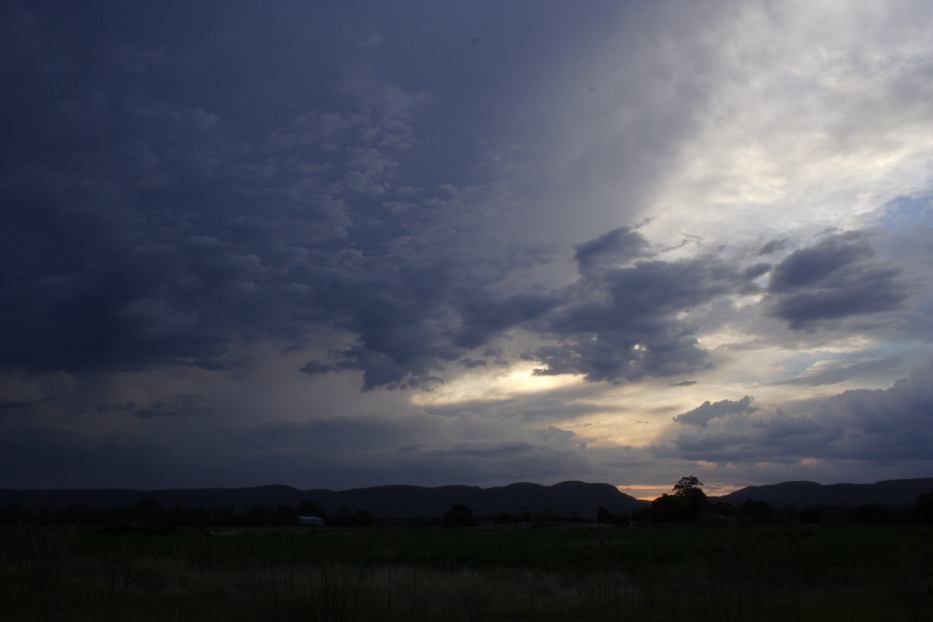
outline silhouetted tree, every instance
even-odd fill
[[[129,516],[134,519],[131,531],[149,534],[166,534],[173,533],[176,528],[174,523],[170,518],[169,514],[157,499],[151,496],[146,496],[139,500],[129,511]]]
[[[682,522],[688,522],[694,518],[690,510],[689,500],[684,497],[680,497],[669,494],[664,494],[652,502],[650,512],[651,521],[655,523]]]
[[[690,497],[701,497],[705,499],[706,495],[702,489],[703,483],[695,476],[683,476],[673,487],[673,493],[675,496]]]
[[[933,490],[918,497],[914,506],[914,512],[918,520],[927,524],[933,524]]]
[[[613,518],[610,512],[603,506],[599,506],[597,512],[597,523],[611,523]]]
[[[672,494],[664,494],[653,502],[651,506],[651,521],[656,522],[689,522],[697,520],[707,507],[708,503],[706,495],[702,489],[703,484],[694,476],[684,476],[673,486]]]
[[[465,505],[461,504],[453,504],[449,510],[442,516],[442,524],[449,526],[453,526],[457,527],[468,526],[475,524],[472,509]]]
[[[631,522],[632,518],[626,514],[614,514],[610,512],[603,506],[599,506],[597,513],[597,523],[612,524],[616,526],[628,526]]]

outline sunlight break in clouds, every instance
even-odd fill
[[[411,396],[411,403],[417,406],[437,406],[511,399],[525,395],[540,394],[581,385],[584,381],[582,376],[576,375],[544,376],[534,373],[538,366],[531,363],[517,363],[505,369],[495,368],[464,372],[434,389],[428,391],[414,392]]]

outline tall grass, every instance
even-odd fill
[[[772,529],[627,531],[607,529],[561,529],[524,532],[517,530],[348,530],[307,536],[293,533],[241,535],[215,538],[188,536],[101,536],[58,530],[9,531],[0,533],[0,615],[3,620],[261,620],[343,622],[376,620],[470,622],[485,620],[589,620],[688,621],[793,620],[916,621],[933,619],[930,567],[930,529],[833,527],[809,531]]]

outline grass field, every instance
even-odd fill
[[[417,620],[471,621],[486,620],[696,620],[933,621],[933,528],[832,526],[806,527],[627,529],[581,525],[544,529],[522,529],[512,526],[458,529],[354,529],[239,533],[226,535],[107,536],[62,529],[6,528],[0,536],[0,620],[268,620],[272,621]]]

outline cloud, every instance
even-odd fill
[[[620,227],[577,246],[575,250],[575,258],[581,272],[586,273],[595,272],[616,267],[620,267],[635,259],[642,258],[650,253],[650,244],[646,238],[636,231],[627,227]]]
[[[788,241],[787,237],[780,239],[774,239],[767,242],[759,249],[758,254],[761,255],[767,255],[772,254],[784,249],[787,245]]]
[[[916,79],[930,74],[931,40],[930,6],[909,1],[855,9],[847,2],[824,2],[805,6],[748,4],[718,5],[729,17],[716,19],[703,32],[715,42],[715,52],[686,66],[699,67],[712,96],[693,111],[695,132],[682,134],[681,150],[655,202],[656,208],[643,215],[653,218],[645,233],[661,239],[661,232],[689,231],[705,238],[733,242],[737,233],[759,248],[763,241],[799,236],[830,226],[857,229],[861,217],[906,189],[926,189],[931,155],[931,111],[919,103],[931,97],[931,82]],[[730,235],[722,234],[726,221]]]
[[[598,479],[608,476],[577,435],[555,427],[520,428],[505,422],[464,414],[448,417],[430,417],[422,415],[333,416],[307,422],[254,422],[236,426],[223,423],[224,416],[217,414],[183,421],[178,417],[150,417],[135,420],[148,433],[144,435],[115,431],[106,437],[84,432],[78,435],[21,426],[0,436],[0,466],[4,472],[0,486],[74,486],[159,487],[170,481],[173,486],[221,486],[284,483],[304,488],[327,487],[344,488],[397,483],[498,485],[519,481],[558,482],[602,471]],[[165,431],[184,424],[188,434],[176,435]]]
[[[922,366],[887,389],[869,390],[864,389],[850,390],[828,397],[784,403],[777,408],[742,410],[736,407],[742,401],[729,403],[726,408],[737,408],[728,416],[701,417],[707,424],[690,433],[680,432],[673,437],[670,445],[664,451],[685,459],[707,461],[721,464],[762,462],[797,463],[804,461],[850,461],[880,465],[913,464],[930,460],[930,451],[933,446],[933,390],[930,381],[933,368]],[[708,410],[715,408],[720,403],[709,405]]]
[[[338,365],[317,361],[308,361],[298,370],[304,373],[311,375],[331,373],[335,373],[341,369]]]
[[[491,185],[408,184],[419,119],[431,105],[429,94],[401,87],[360,66],[342,70],[318,66],[302,81],[316,83],[309,92],[280,73],[267,76],[302,104],[279,110],[278,98],[259,106],[237,108],[196,87],[201,77],[199,66],[179,63],[187,40],[130,48],[105,36],[92,40],[103,61],[91,64],[66,62],[75,53],[65,39],[23,68],[10,104],[0,183],[7,198],[0,243],[4,287],[0,295],[0,322],[16,328],[0,346],[0,367],[79,372],[140,369],[159,364],[231,370],[246,345],[271,341],[293,348],[309,336],[309,324],[350,332],[353,342],[335,354],[337,369],[363,370],[365,388],[431,383],[437,371],[547,305],[530,292],[496,290],[496,284],[538,254],[537,249],[503,248],[507,235],[490,235],[483,214],[503,200]],[[296,57],[331,57],[352,44],[339,37],[288,37],[258,36],[277,52],[228,61],[267,64],[279,53],[306,46]],[[230,23],[237,29],[248,23],[248,7],[235,6]],[[219,89],[239,83],[221,74],[213,76]],[[260,22],[278,24],[285,16],[273,11]],[[125,73],[128,58],[139,76],[130,80]],[[205,49],[202,54],[226,56],[230,50]],[[201,105],[189,104],[193,88]],[[158,88],[160,79],[178,87]],[[40,29],[49,16],[34,19]]]
[[[853,435],[891,437],[808,399],[837,382],[877,387],[920,358],[931,331],[928,171],[931,160],[929,7],[919,2],[854,10],[836,2],[777,9],[731,2],[690,5],[600,2],[589,12],[558,4],[534,8],[474,3],[452,11],[449,2],[384,10],[318,3],[256,4],[231,0],[220,18],[212,5],[111,3],[106,11],[8,3],[1,8],[0,189],[5,201],[0,220],[0,386],[5,467],[34,474],[33,483],[192,484],[321,479],[337,484],[406,481],[566,477],[675,479],[705,455],[747,474],[771,452],[793,470],[824,446],[839,452],[823,473],[846,473],[837,465],[859,460]],[[718,415],[743,400],[701,404],[703,386],[721,395],[757,395],[759,410]],[[666,431],[672,435],[663,455],[610,443],[645,442]],[[870,392],[850,397],[865,404],[876,403]],[[869,213],[887,202],[884,218]]]
[[[221,98],[197,86],[204,67],[180,64],[193,42],[141,40],[132,47],[104,36],[92,42],[107,63],[67,63],[74,52],[67,41],[25,61],[5,148],[11,164],[1,181],[9,199],[0,253],[8,285],[0,295],[0,321],[19,328],[0,347],[0,366],[45,370],[126,370],[166,364],[232,370],[244,345],[271,340],[292,348],[309,337],[307,325],[326,326],[346,336],[343,345],[302,367],[303,372],[362,371],[364,389],[431,385],[459,360],[483,361],[478,351],[520,328],[546,344],[526,349],[544,374],[583,373],[589,380],[614,382],[697,371],[711,365],[688,314],[715,299],[752,293],[769,263],[740,267],[712,254],[662,262],[640,230],[620,226],[573,247],[578,279],[567,288],[525,279],[552,259],[539,247],[514,240],[520,228],[502,229],[501,213],[518,205],[507,177],[487,174],[442,183],[461,167],[448,145],[432,136],[444,110],[437,98],[467,90],[469,85],[434,84],[449,91],[431,92],[409,76],[377,71],[347,32],[379,33],[387,49],[396,24],[361,24],[318,37],[297,36],[286,9],[262,16],[261,24],[284,26],[279,37],[259,36],[269,50],[259,57],[237,49],[235,59],[252,80],[269,80],[281,93],[262,106]],[[873,281],[880,296],[854,296],[852,287],[793,282],[794,253],[777,267],[768,294],[773,313],[799,328],[897,302],[896,276],[859,254],[842,256],[832,276]],[[328,58],[341,54],[360,60],[343,68],[306,66],[314,89],[288,79],[298,68],[274,72],[277,57]],[[676,113],[679,99],[655,92],[636,109],[650,118],[657,98],[665,101],[663,119]],[[244,28],[254,15],[238,4],[230,28]],[[662,154],[677,141],[674,131],[650,142]],[[579,153],[579,163],[615,150],[601,139],[592,154]],[[217,87],[235,93],[239,80],[221,73]],[[41,13],[31,21],[41,31],[47,20]],[[210,47],[203,54],[221,56],[231,51]],[[66,88],[53,102],[42,94]],[[619,109],[601,102],[600,114]],[[639,178],[637,166],[625,179]],[[162,80],[178,88],[158,88]]]
[[[785,380],[775,381],[775,384],[783,384],[803,386],[821,386],[840,383],[858,377],[878,374],[892,369],[896,369],[901,362],[897,359],[888,357],[875,359],[848,361],[834,361],[815,365],[802,374]]]
[[[175,395],[165,400],[158,400],[148,407],[140,408],[135,411],[135,416],[146,419],[156,417],[174,416],[183,415],[183,416],[197,414],[204,411],[205,407],[202,404],[202,395],[195,393],[182,394]],[[106,410],[105,405],[98,406],[98,411]]]
[[[459,399],[445,404],[442,399],[439,404],[433,404],[429,401],[424,407],[424,412],[432,416],[451,417],[468,415],[488,419],[495,419],[505,421],[512,419],[527,423],[536,423],[574,420],[589,415],[606,411],[606,406],[592,401],[595,396],[592,387],[577,384],[569,387],[553,389],[543,392],[514,395],[493,395],[490,400],[485,393],[478,399]]]
[[[50,398],[42,398],[44,399],[25,401],[0,401],[0,412],[22,411],[26,411],[35,406],[46,402]]]
[[[0,180],[8,199],[0,241],[5,288],[0,295],[0,319],[19,329],[0,346],[0,366],[65,370],[124,369],[150,365],[216,361],[239,341],[284,328],[294,304],[286,274],[305,243],[341,237],[349,219],[345,205],[327,189],[313,167],[297,161],[294,153],[263,137],[243,143],[218,123],[218,115],[143,89],[107,73],[120,69],[112,66],[58,63],[69,51],[55,48],[25,74],[4,153],[10,162]],[[54,84],[70,84],[55,101],[42,98]],[[79,86],[102,81],[96,89]],[[354,129],[370,129],[360,121]]]
[[[618,265],[617,260],[646,253],[644,238],[628,230],[619,230],[578,246],[577,257],[580,274],[578,280],[564,291],[562,303],[535,324],[536,329],[557,343],[536,348],[527,356],[544,364],[538,374],[583,374],[588,380],[616,382],[638,380],[647,376],[669,376],[693,372],[711,366],[706,354],[698,345],[695,329],[685,317],[689,312],[720,297],[755,293],[759,288],[752,282],[758,271],[749,272],[709,254],[678,261],[640,259],[629,265]]]
[[[853,231],[832,235],[809,247],[795,251],[782,260],[773,270],[767,292],[766,304],[770,314],[786,321],[795,330],[806,329],[849,317],[891,311],[901,308],[908,294],[899,269],[876,259],[874,251],[864,233]]]
[[[673,421],[681,424],[705,428],[709,425],[710,421],[733,415],[753,413],[758,408],[752,405],[753,397],[746,396],[736,401],[724,400],[713,403],[707,401],[696,408],[674,417]]]

